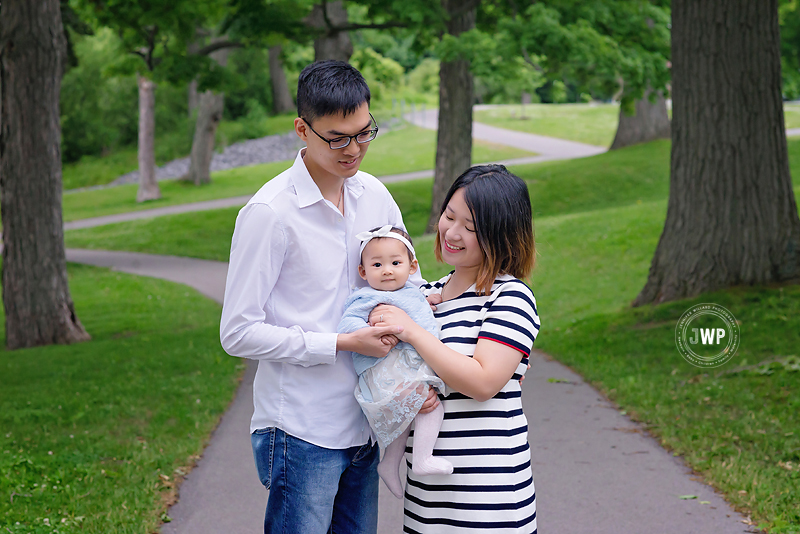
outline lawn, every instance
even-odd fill
[[[786,128],[796,128],[800,127],[800,103],[784,103],[784,112],[785,124]]]
[[[134,184],[102,189],[70,193],[63,195],[63,216],[66,221],[213,199],[253,194],[264,183],[290,166],[290,161],[243,167],[212,173],[212,184],[198,187],[184,182],[172,180],[159,182],[163,198],[159,200],[138,204],[135,200],[138,185]],[[412,126],[405,126],[380,135],[371,145],[361,169],[377,176],[433,169],[435,157],[436,132]],[[473,148],[473,162],[496,161],[529,156],[534,153],[481,141],[476,141]]]
[[[634,418],[643,422],[652,434],[725,494],[727,499],[773,532],[790,533],[800,524],[799,440],[800,364],[795,358],[800,341],[800,288],[742,288],[685,301],[633,310],[628,305],[644,284],[667,209],[669,143],[659,142],[581,160],[518,167],[513,170],[528,181],[536,213],[537,267],[530,282],[536,294],[544,328],[536,346],[574,368]],[[176,253],[226,260],[236,209],[194,214],[198,229],[181,232],[190,217],[185,215],[67,233],[69,246],[96,246]],[[734,360],[719,372],[695,369],[681,358],[674,344],[674,328],[681,313],[696,302],[715,302],[730,309],[741,323],[741,346]],[[390,184],[412,234],[419,236],[427,220],[430,180]],[[425,277],[436,279],[449,269],[433,260],[431,236],[414,238]],[[788,143],[794,176],[800,176],[800,140]],[[150,236],[136,243],[134,234]]]
[[[232,399],[242,373],[243,362],[225,355],[218,342],[220,306],[185,286],[78,265],[69,265],[70,287],[79,317],[92,337],[92,341],[69,346],[55,346],[0,352],[0,491],[0,524],[7,533],[140,533],[156,531],[168,504],[175,499],[175,485],[201,454],[209,436]]]
[[[610,146],[615,135],[618,122],[619,108],[616,104],[530,104],[523,106],[516,104],[474,111],[474,121],[509,129],[566,139],[604,147]],[[784,108],[786,128],[800,128],[800,103],[785,103]]]
[[[504,128],[576,141],[592,145],[607,147],[611,145],[617,128],[619,109],[617,104],[537,104],[501,106],[474,111],[474,121]]]

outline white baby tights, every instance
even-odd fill
[[[414,429],[415,433],[412,457],[412,471],[417,475],[444,475],[453,473],[453,466],[449,461],[434,457],[432,453],[444,416],[444,407],[440,404],[432,412],[425,414],[417,414],[414,421]],[[406,444],[410,429],[410,425],[404,432],[387,446],[383,458],[377,468],[378,474],[393,494],[398,498],[403,498],[403,489],[399,474],[399,470],[405,451]]]

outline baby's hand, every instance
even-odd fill
[[[425,297],[428,302],[430,306],[432,311],[436,311],[437,307],[435,306],[443,301],[441,294],[432,294]]]

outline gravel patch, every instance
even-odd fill
[[[214,154],[210,167],[211,171],[216,171],[252,165],[293,159],[304,144],[297,136],[294,131],[286,133],[268,136],[236,143],[225,148],[223,152]],[[184,157],[169,162],[157,168],[156,176],[159,181],[179,178],[185,176],[189,172],[190,158]],[[139,171],[135,170],[119,177],[107,186],[114,186],[139,182]]]

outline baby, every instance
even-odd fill
[[[431,386],[444,391],[444,384],[409,343],[400,342],[383,358],[375,358],[352,352],[352,359],[360,380],[354,394],[385,452],[377,471],[395,497],[403,498],[399,472],[412,420],[415,428],[412,457],[412,470],[416,475],[449,474],[454,470],[451,462],[431,456],[443,419],[444,411],[441,404],[429,414],[418,414]],[[370,285],[353,293],[346,301],[344,315],[337,330],[341,333],[349,333],[369,326],[368,317],[373,308],[382,303],[394,305],[406,312],[412,320],[438,337],[438,326],[428,303],[418,288],[408,282],[409,276],[417,271],[418,265],[410,239],[404,231],[388,225],[356,236],[361,242],[361,262],[358,268],[359,274]]]

